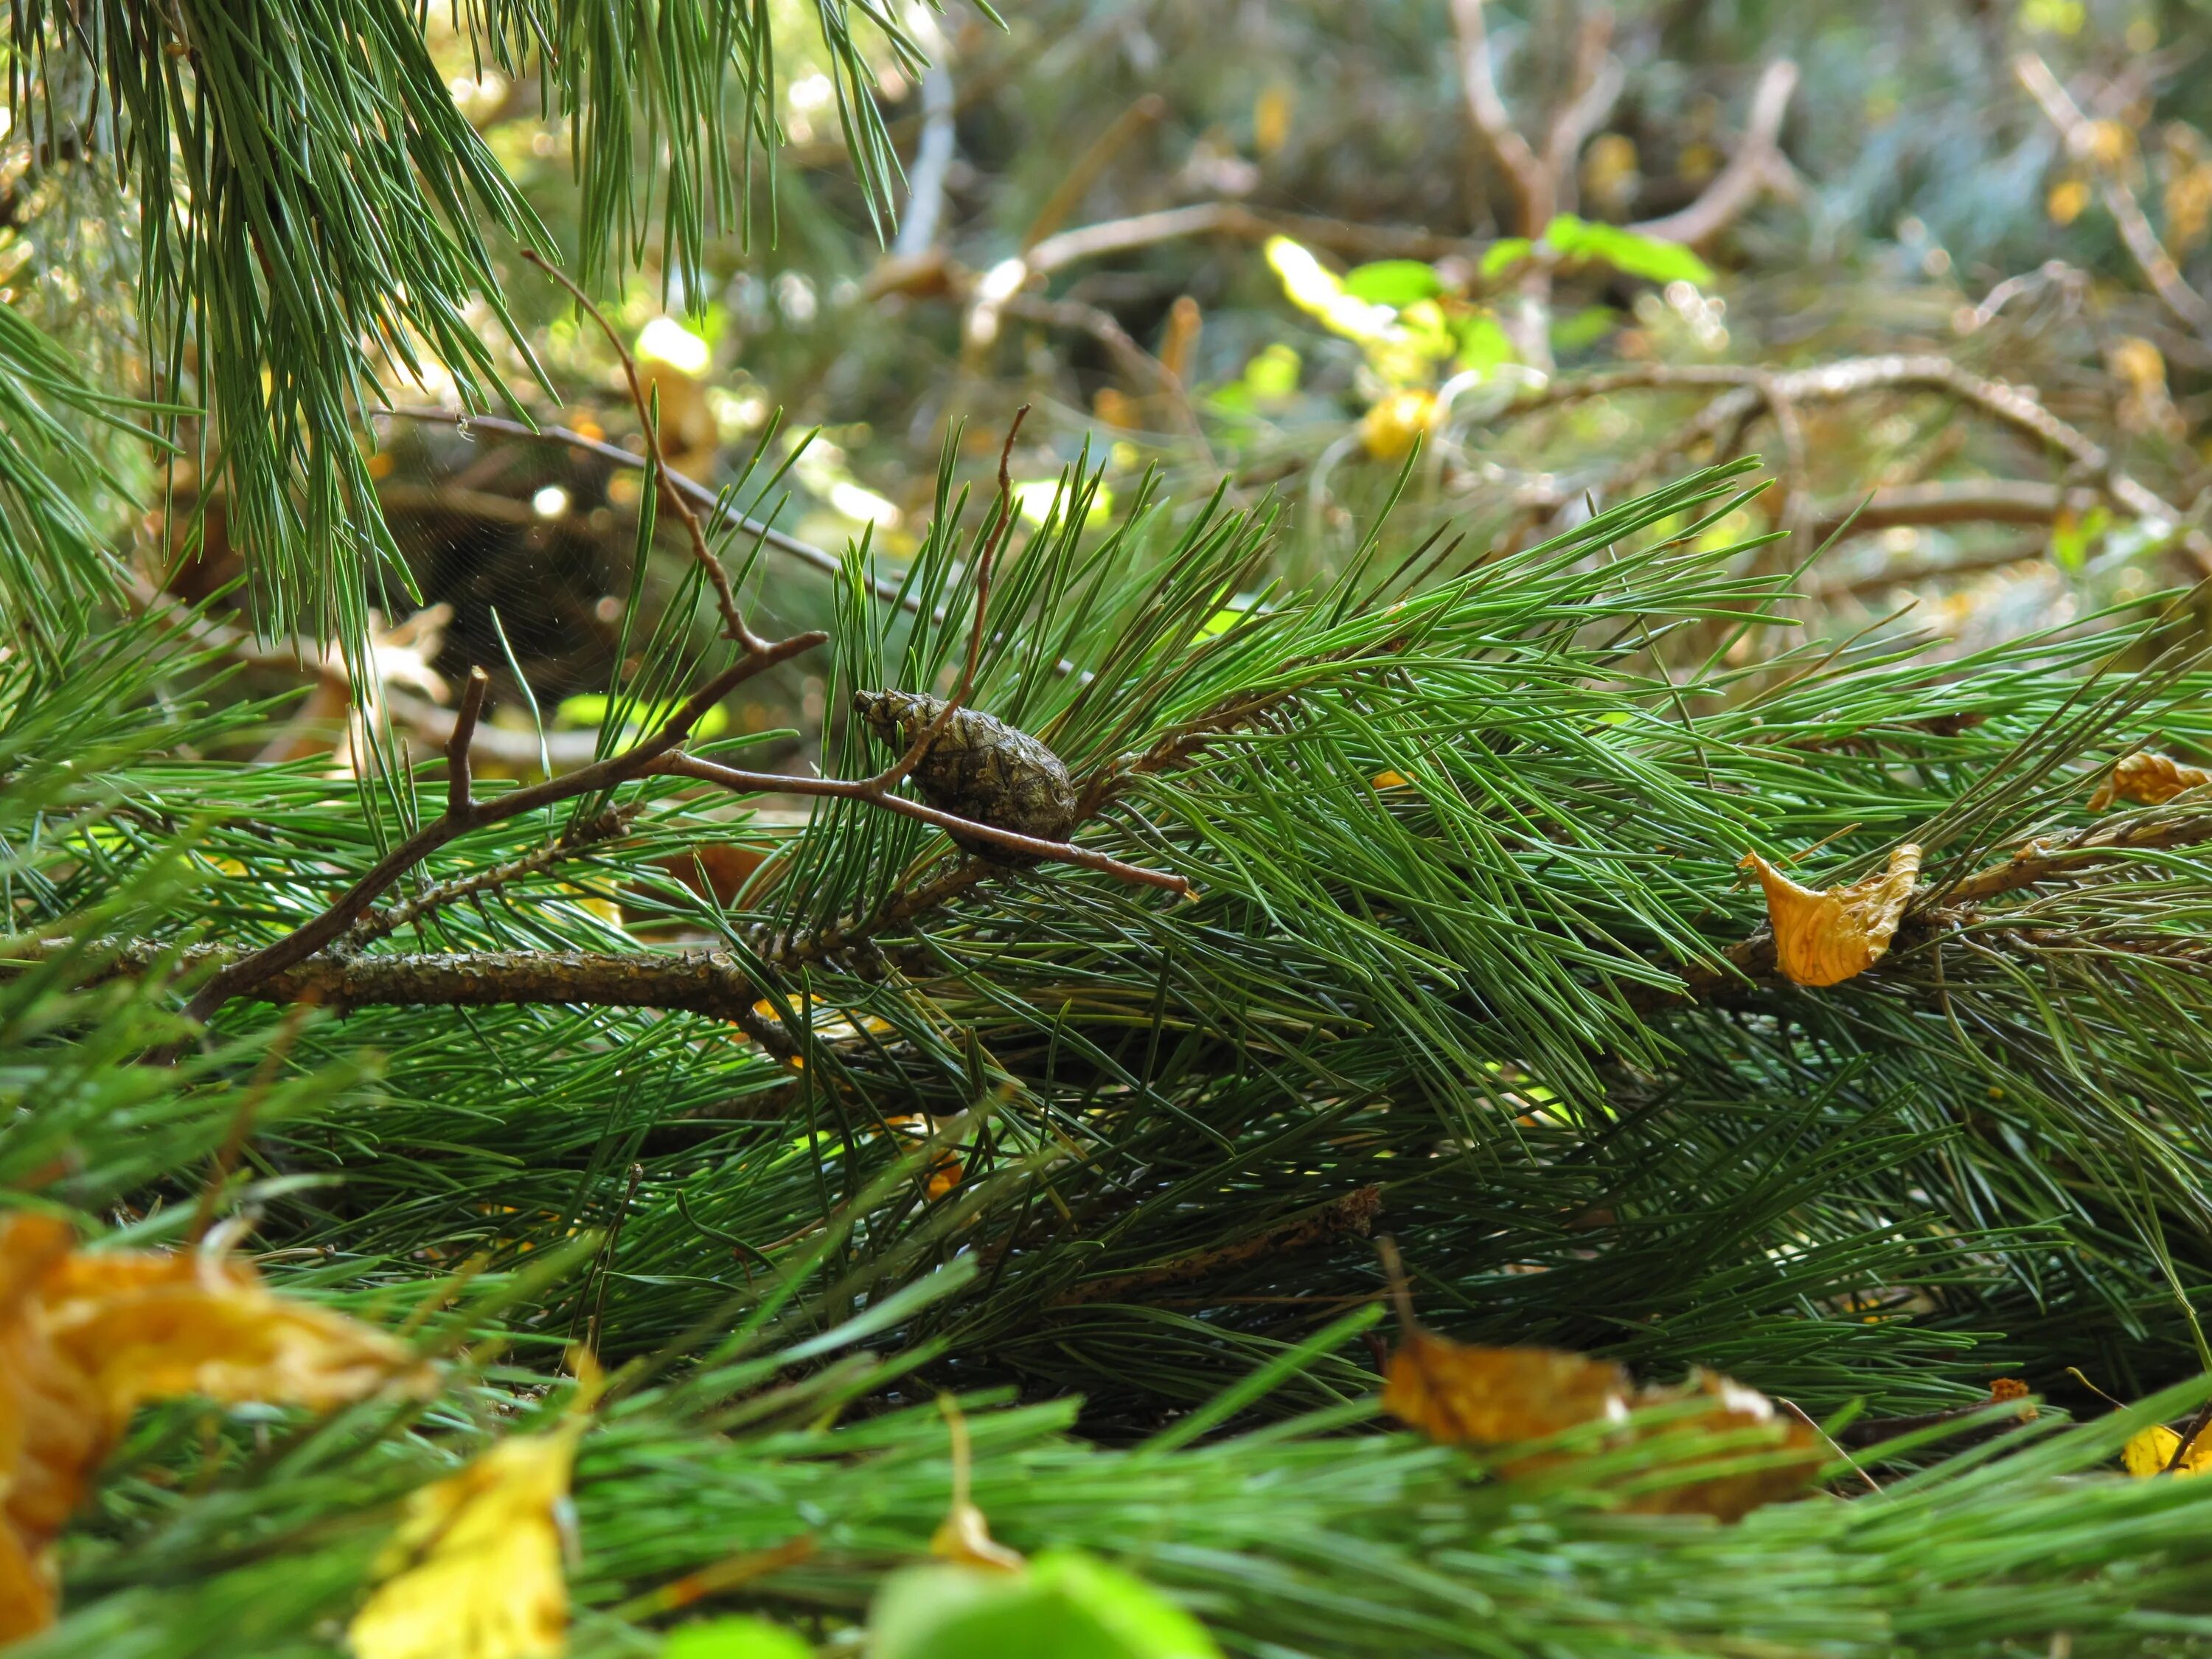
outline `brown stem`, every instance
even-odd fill
[[[1532,238],[1539,236],[1554,216],[1556,198],[1552,175],[1514,124],[1498,87],[1486,29],[1483,0],[1452,0],[1452,15],[1460,48],[1462,88],[1470,121],[1505,173],[1516,202],[1516,234]]]
[[[489,676],[481,666],[471,665],[446,750],[448,767],[447,817],[461,817],[469,813],[471,805],[471,746],[489,684]]]
[[[1786,58],[1768,64],[1755,88],[1743,138],[1731,159],[1697,198],[1677,212],[1628,227],[1634,234],[1661,240],[1693,245],[1707,241],[1736,219],[1765,191],[1794,191],[1798,188],[1796,178],[1778,146],[1781,127],[1799,77],[1798,66]]]

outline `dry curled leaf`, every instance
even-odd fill
[[[250,1265],[209,1253],[76,1252],[70,1228],[49,1217],[18,1213],[0,1223],[0,1641],[32,1632],[52,1620],[58,1599],[51,1545],[139,1404],[192,1394],[225,1403],[255,1401],[327,1408],[386,1389],[424,1387],[433,1376],[404,1345],[359,1321],[270,1292]]]
[[[2212,772],[2180,763],[2164,756],[2140,750],[2118,761],[2088,802],[2090,811],[2102,811],[2122,800],[2142,805],[2159,805],[2185,791],[2212,782]]]
[[[1715,1374],[1698,1371],[1681,1388],[1634,1390],[1620,1366],[1573,1353],[1536,1347],[1486,1347],[1459,1345],[1413,1327],[1389,1363],[1382,1403],[1392,1414],[1442,1443],[1492,1446],[1541,1439],[1594,1421],[1614,1425],[1610,1443],[1686,1443],[1680,1459],[1658,1464],[1621,1506],[1641,1514],[1705,1514],[1729,1522],[1765,1504],[1795,1496],[1805,1488],[1825,1460],[1818,1436],[1803,1424],[1779,1415],[1766,1397]],[[1501,1465],[1507,1474],[1531,1474],[1570,1466],[1575,1454],[1546,1454]],[[1655,1421],[1638,1422],[1633,1412],[1655,1410]]]
[[[956,711],[913,771],[913,781],[926,803],[944,811],[1042,840],[1060,841],[1073,827],[1079,801],[1064,763],[1045,744],[990,715],[964,707]],[[944,700],[903,691],[860,691],[854,694],[854,708],[879,740],[896,751],[908,749],[945,709]],[[974,836],[954,834],[953,840],[965,849],[1012,867],[1033,865],[1036,859]]]
[[[1620,1366],[1565,1352],[1536,1347],[1486,1347],[1459,1344],[1417,1328],[1410,1331],[1389,1363],[1381,1403],[1390,1413],[1441,1443],[1495,1445],[1543,1438],[1593,1420],[1626,1422],[1632,1388]]]
[[[1741,862],[1754,871],[1765,892],[1778,965],[1788,978],[1802,986],[1826,987],[1852,978],[1878,963],[1887,950],[1917,881],[1922,849],[1908,842],[1892,850],[1887,870],[1848,885],[1814,890],[1797,884],[1754,853]]]
[[[554,1659],[564,1651],[568,1606],[563,1561],[574,1455],[585,1419],[576,1417],[550,1434],[518,1437],[501,1442],[458,1474],[422,1488],[411,1497],[404,1519],[379,1565],[386,1577],[352,1620],[347,1633],[357,1659]]]

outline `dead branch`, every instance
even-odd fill
[[[1725,388],[1759,398],[1779,397],[1794,404],[1834,402],[1884,389],[1933,391],[1953,396],[2067,459],[2071,476],[2093,486],[2118,508],[2140,521],[2166,526],[2201,573],[2212,574],[2212,538],[2178,508],[2117,466],[2110,453],[2088,435],[2049,412],[2034,390],[1976,374],[1941,355],[1886,355],[1845,360],[1781,374],[1737,365],[1650,364],[1555,380],[1526,395],[1506,412],[1518,414],[1631,390]]]
[[[2027,480],[1978,479],[1920,483],[1887,487],[1862,496],[1834,498],[1813,504],[1807,522],[1816,540],[1826,540],[1848,526],[1851,534],[1865,534],[1899,526],[1929,526],[1976,523],[2049,526],[2064,508],[2082,512],[2097,500],[2095,491]],[[1886,580],[1905,580],[1902,574]],[[2011,562],[2016,553],[1999,562]]]
[[[2212,303],[2191,288],[2165,247],[2128,183],[2100,157],[2095,123],[2085,115],[2045,61],[2033,51],[2021,52],[2014,60],[2015,75],[2058,131],[2069,155],[2088,168],[2130,254],[2155,295],[2177,318],[2199,336],[2212,339]]]

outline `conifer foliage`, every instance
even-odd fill
[[[457,691],[441,755],[409,762],[374,688],[408,577],[376,507],[363,424],[388,359],[441,363],[465,396],[526,405],[490,340],[527,350],[487,248],[525,249],[582,331],[650,239],[679,284],[775,154],[773,7],[750,0],[465,6],[454,25],[572,125],[581,214],[568,265],[429,64],[420,16],[390,0],[14,9],[14,121],[104,162],[135,246],[139,344],[155,379],[128,398],[9,307],[0,319],[0,1638],[12,1655],[712,1656],[2132,1653],[2212,1651],[2212,1483],[2196,1482],[2212,1367],[2197,1312],[2212,1284],[2212,872],[2211,715],[2185,594],[1942,661],[1884,640],[1786,644],[1794,575],[1739,537],[1753,462],[1695,469],[1517,550],[1401,533],[1388,514],[1316,577],[1274,501],[1142,490],[1111,507],[1086,453],[1043,496],[948,447],[927,531],[902,561],[844,550],[829,627],[778,632],[772,463],[701,501],[672,465],[654,387],[609,326],[643,434],[636,568],[665,532],[682,571],[656,618],[632,606],[588,757],[517,780],[483,763],[489,662]],[[188,431],[250,562],[244,613],[150,589],[100,526],[146,455]],[[354,765],[251,759],[278,709],[238,690],[246,665],[322,646],[358,709]],[[854,168],[887,223],[896,171],[858,33],[922,74],[922,49],[886,10],[817,4]],[[821,677],[829,718],[814,768],[781,767],[709,720],[739,687],[793,663]]]

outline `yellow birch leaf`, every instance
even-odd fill
[[[1887,869],[1850,885],[1815,890],[1797,884],[1754,853],[1741,861],[1755,872],[1765,892],[1778,965],[1788,978],[1802,986],[1825,987],[1847,981],[1871,967],[1885,955],[1916,884],[1922,849],[1908,842],[1892,850]]]
[[[76,1252],[70,1228],[46,1216],[19,1214],[0,1220],[0,1644],[33,1632],[52,1622],[58,1588],[52,1544],[140,1403],[191,1394],[231,1404],[252,1401],[325,1408],[391,1388],[425,1388],[434,1377],[405,1345],[357,1320],[268,1291],[251,1266],[210,1253]]]
[[[2122,1455],[2127,1472],[2135,1478],[2148,1478],[2166,1472],[2181,1440],[2178,1433],[2166,1426],[2154,1425],[2132,1436],[2124,1447]],[[2197,1475],[2212,1469],[2212,1440],[2201,1434],[2173,1471],[2178,1475]]]
[[[1592,1420],[1626,1422],[1631,1385],[1620,1366],[1570,1352],[1538,1347],[1493,1347],[1462,1345],[1415,1328],[1389,1361],[1381,1403],[1390,1413],[1441,1443],[1495,1445],[1543,1438]]]
[[[2088,803],[2090,811],[2103,811],[2120,800],[2146,805],[2159,805],[2187,790],[2212,782],[2212,773],[2149,751],[2136,751],[2120,760]]]
[[[357,1659],[555,1659],[564,1651],[568,1604],[562,1561],[562,1534],[574,1451],[585,1422],[579,1417],[547,1435],[519,1437],[500,1443],[460,1473],[418,1490],[380,1565],[389,1576],[355,1616],[347,1632]]]

